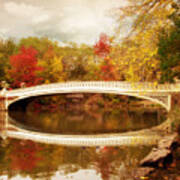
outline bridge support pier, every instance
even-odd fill
[[[171,96],[173,95],[169,94],[168,97],[168,111],[172,110],[171,109],[171,102],[172,104],[171,100]]]
[[[0,111],[7,111],[6,102],[6,97],[0,96]]]
[[[0,91],[0,111],[7,111],[7,105],[6,94],[6,90],[4,87],[4,89]]]
[[[8,116],[7,112],[3,111],[0,111],[0,136],[1,138],[6,139],[7,138],[7,134],[6,134],[8,127]]]
[[[152,102],[153,100],[160,104],[164,107],[165,107],[168,112],[171,110],[171,96],[173,95],[169,94],[165,94],[159,95],[155,93],[154,94],[150,94],[148,95],[147,93],[146,97],[152,98],[151,99]]]

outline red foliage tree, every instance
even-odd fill
[[[110,52],[111,45],[110,44],[110,40],[108,36],[106,34],[102,33],[100,36],[99,41],[95,44],[94,49],[94,53],[99,56],[102,57],[103,57],[107,56]]]
[[[117,78],[116,73],[116,69],[112,62],[112,61],[108,56],[110,52],[111,48],[110,39],[106,34],[102,33],[100,36],[99,41],[95,44],[94,49],[94,53],[100,57],[104,59],[104,60],[100,67],[100,74],[98,75],[100,79],[107,81],[116,80]]]
[[[10,76],[13,80],[13,82],[12,86],[15,87],[20,87],[22,83],[25,83],[26,86],[31,86],[39,84],[42,79],[43,78],[39,78],[36,74],[37,71],[42,71],[42,67],[39,67],[37,64],[37,57],[36,57],[38,52],[33,48],[32,47],[26,48],[22,47],[19,53],[10,57],[10,62],[11,68],[9,71]]]
[[[114,65],[112,63],[110,58],[106,57],[105,59],[104,57],[104,61],[100,68],[101,69],[100,78],[101,79],[106,81],[110,81],[117,80],[116,69]]]

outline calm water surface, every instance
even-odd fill
[[[23,128],[28,129],[35,131],[50,133],[59,134],[92,134],[113,133],[117,133],[122,132],[133,131],[152,127],[161,123],[165,120],[165,115],[160,111],[156,112],[149,112],[135,111],[137,112],[131,111],[124,111],[116,109],[109,111],[100,110],[92,111],[86,111],[78,110],[74,111],[66,109],[55,112],[41,111],[43,112],[37,112],[17,111],[19,110],[9,112],[10,116],[15,120],[12,122],[18,124],[18,126],[22,126]]]
[[[145,157],[148,154],[152,147],[148,146],[129,147],[125,146],[113,147],[68,147],[38,143],[27,140],[5,139],[6,140],[0,139],[0,180],[4,180],[8,179],[15,180],[32,180],[36,179],[51,180],[122,180],[131,180],[135,179],[135,172],[141,159]],[[121,132],[132,131],[147,128],[160,124],[165,118],[164,113],[160,111],[151,112],[145,111],[136,111],[113,109],[107,111],[100,109],[93,110],[77,108],[76,110],[66,108],[63,110],[59,110],[54,112],[46,111],[35,111],[27,110],[27,108],[16,108],[8,112],[12,119],[12,122],[21,127],[35,131],[62,134],[95,134]]]
[[[136,147],[92,147],[90,148],[86,147],[68,147],[36,143],[32,141],[28,141],[11,139],[2,140],[1,138],[0,143],[0,179],[4,180],[8,179],[15,180],[37,179],[50,180],[94,180],[121,180],[134,179],[135,169],[142,158],[150,151],[151,147],[146,147],[142,146]]]

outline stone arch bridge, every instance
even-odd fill
[[[9,90],[3,89],[0,93],[0,109],[1,111],[5,110],[6,111],[11,104],[15,102],[23,99],[45,95],[50,95],[64,93],[106,93],[123,95],[132,96],[144,99],[146,99],[161,105],[168,111],[171,109],[171,97],[172,93],[180,92],[180,83],[178,84],[162,84],[156,85],[158,84],[143,82],[145,83],[139,83],[141,82],[136,83],[116,81],[87,81],[79,82],[81,81],[76,82],[72,81],[74,82],[66,82],[50,84],[40,85],[32,87],[22,88],[13,90]]]

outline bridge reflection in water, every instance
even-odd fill
[[[124,145],[128,146],[147,145],[152,145],[156,144],[158,140],[164,136],[165,132],[166,131],[161,131],[161,127],[160,129],[159,126],[153,128],[136,131],[132,132],[122,133],[100,134],[96,135],[68,135],[54,134],[37,132],[29,130],[24,129],[19,126],[13,124],[13,120],[9,117],[7,112],[3,111],[5,112],[0,112],[1,131],[0,134],[3,138],[8,138],[8,137],[27,140],[31,140],[37,142],[50,144],[54,144],[70,146],[117,146]],[[165,121],[163,124],[166,123]]]

